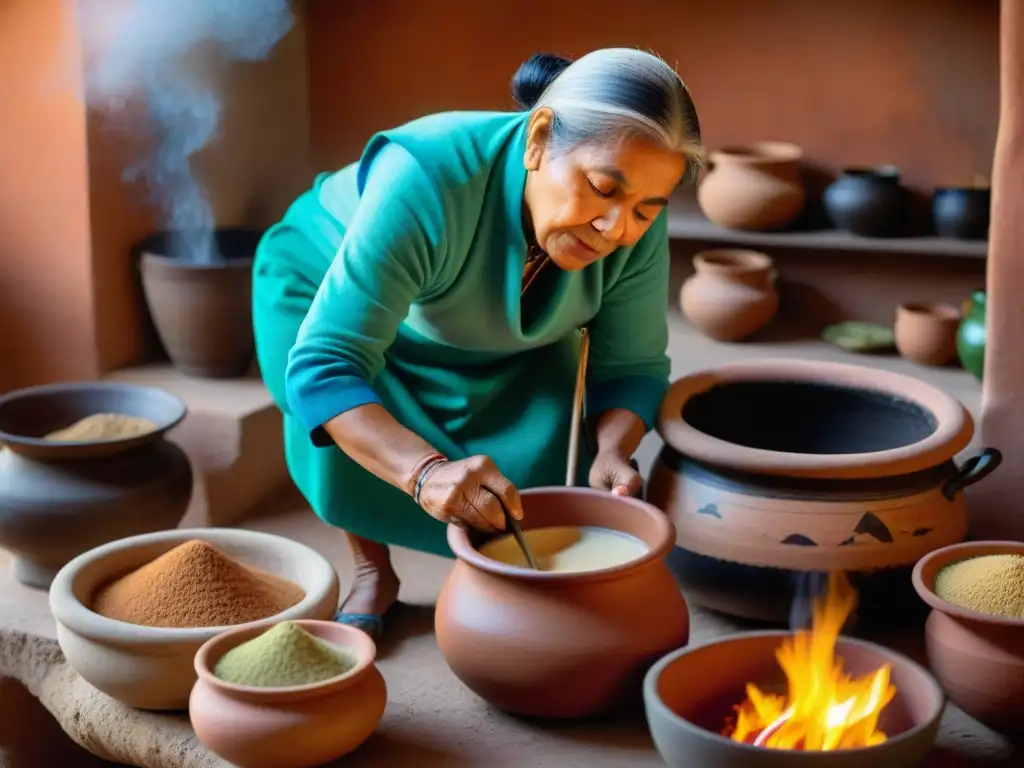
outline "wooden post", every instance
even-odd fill
[[[969,499],[972,512],[972,538],[1024,539],[1024,410],[1024,2],[1020,0],[1001,0],[1000,37],[1000,110],[992,176],[992,203],[987,274],[987,334],[981,427],[984,444],[998,448],[1004,455],[1004,465],[978,486]]]

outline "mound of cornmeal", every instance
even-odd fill
[[[324,681],[344,674],[356,666],[358,659],[354,651],[328,642],[316,637],[291,621],[284,621],[258,636],[228,651],[215,663],[213,671],[217,678],[232,684],[266,688],[308,685]]]

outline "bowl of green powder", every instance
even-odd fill
[[[385,711],[387,696],[386,684],[375,664],[376,648],[371,638],[360,630],[325,620],[291,620],[260,627],[241,627],[225,631],[205,643],[195,656],[196,682],[189,701],[189,715],[198,740],[219,757],[242,768],[292,768],[329,763],[357,749],[376,730]]]
[[[917,563],[913,573],[913,583],[918,594],[932,609],[926,624],[925,638],[929,665],[951,700],[971,715],[994,730],[1006,732],[1024,732],[1024,542],[1002,541],[982,541],[956,544],[933,551]]]

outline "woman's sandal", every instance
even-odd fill
[[[377,642],[383,633],[384,623],[384,617],[381,615],[361,613],[351,613],[338,611],[334,618],[335,622],[356,628],[366,633],[373,641]]]

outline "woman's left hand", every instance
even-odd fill
[[[634,496],[641,490],[643,482],[640,473],[631,465],[628,457],[624,457],[615,451],[603,451],[598,453],[592,465],[588,479],[590,486],[597,489],[609,491],[615,495],[626,496]]]

